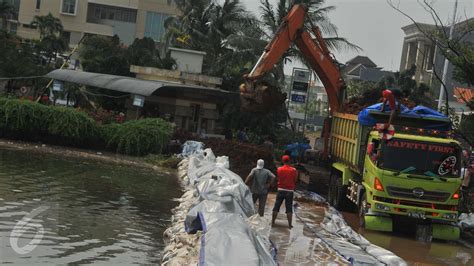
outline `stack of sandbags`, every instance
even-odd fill
[[[227,156],[215,157],[211,149],[202,150],[203,146],[193,142],[187,142],[184,146],[183,160],[178,164],[178,174],[186,191],[179,200],[180,204],[173,211],[172,226],[166,230],[164,234],[166,246],[162,260],[163,265],[201,264],[252,265],[275,265],[274,255],[271,254],[272,249],[268,236],[268,225],[266,220],[253,217],[255,213],[250,191],[239,176],[229,170],[229,160]],[[242,254],[241,250],[246,250],[246,254]]]

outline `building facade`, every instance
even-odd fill
[[[95,35],[112,36],[117,35],[123,44],[128,45],[132,43],[135,38],[149,37],[153,39],[157,42],[161,41],[165,31],[164,23],[167,18],[178,14],[178,10],[173,1],[169,0],[9,0],[15,8],[15,13],[9,21],[9,30],[21,37],[29,39],[35,39],[39,38],[39,31],[30,25],[35,16],[44,16],[50,13],[61,20],[64,30],[64,38],[69,42],[70,46],[76,45],[84,35]]]
[[[427,37],[424,33],[432,33],[437,30],[435,25],[417,23],[419,25],[411,24],[402,28],[405,34],[402,51],[400,69],[401,72],[409,69],[413,66],[416,66],[416,72],[413,78],[418,84],[423,83],[427,85],[431,88],[434,95],[438,98],[440,90],[441,84],[436,76],[437,74],[441,79],[443,72],[445,58],[440,50],[431,39]],[[453,79],[453,66],[449,61],[446,79],[446,86],[448,90],[448,99],[451,106],[457,109],[467,108],[456,101],[454,90],[457,88],[467,88],[467,84],[461,84]],[[474,18],[472,18],[455,24],[454,34],[454,38],[462,42],[469,42],[474,43],[474,32],[470,31],[466,32],[465,26],[474,23]],[[449,32],[449,28],[446,28],[446,32]]]

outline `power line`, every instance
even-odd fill
[[[0,78],[0,80],[13,80],[28,79],[44,78],[46,78],[46,77],[42,75],[40,76],[34,76],[18,77],[8,77]]]

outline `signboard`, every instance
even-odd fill
[[[143,107],[144,105],[145,97],[140,95],[134,95],[133,98],[133,106],[139,107]]]
[[[306,70],[301,70],[295,69],[294,72],[293,81],[301,82],[306,83],[308,83],[310,79],[310,72]]]
[[[293,84],[293,90],[296,91],[307,93],[309,85],[307,82],[302,82],[294,81]]]
[[[62,91],[63,87],[63,85],[62,81],[56,80],[54,80],[53,85],[53,91]]]
[[[298,94],[292,94],[291,97],[291,101],[294,102],[300,103],[304,103],[306,99],[306,95]]]

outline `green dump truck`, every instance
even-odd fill
[[[331,124],[329,153],[332,162],[328,198],[330,204],[339,209],[347,207],[347,204],[353,204],[358,207],[360,225],[370,230],[392,231],[394,221],[401,220],[414,222],[432,229],[431,236],[438,239],[454,240],[459,238],[460,231],[457,225],[458,214],[457,209],[461,182],[460,175],[461,146],[447,131],[427,130],[431,124],[450,123],[449,119],[441,118],[418,118],[398,116],[394,123],[396,132],[390,140],[385,140],[383,135],[373,127],[361,126],[356,115],[337,113],[332,116]],[[389,115],[376,111],[371,111],[371,115],[381,123],[386,123]]]

